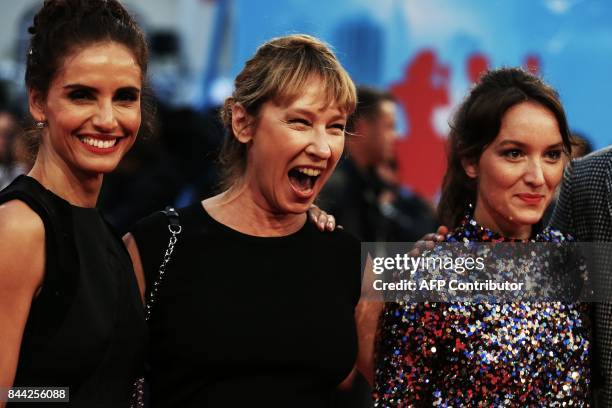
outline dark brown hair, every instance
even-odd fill
[[[448,141],[448,161],[446,173],[444,177],[438,212],[439,221],[451,228],[457,227],[471,203],[475,205],[477,196],[477,182],[466,174],[462,162],[478,162],[482,153],[499,133],[503,116],[512,107],[523,102],[530,101],[537,103],[551,111],[556,118],[562,140],[564,151],[568,156],[571,152],[572,140],[564,109],[555,90],[539,78],[519,68],[502,68],[488,71],[472,89],[466,98],[458,108],[450,124],[451,130]]]
[[[142,121],[140,134],[152,133],[155,113],[151,93],[145,85],[148,63],[147,45],[144,33],[134,19],[118,0],[46,0],[35,16],[32,25],[28,30],[31,35],[27,57],[25,79],[28,90],[34,90],[46,96],[51,83],[67,56],[83,48],[93,44],[108,41],[122,44],[131,51],[141,70],[143,83],[143,89],[141,100]]]
[[[357,104],[354,112],[349,119],[346,127],[348,132],[355,132],[355,126],[360,119],[371,120],[376,118],[381,112],[381,107],[382,103],[387,101],[396,103],[395,97],[389,92],[368,86],[361,85],[357,87]]]
[[[328,103],[336,103],[348,116],[354,111],[356,103],[356,94],[355,87],[351,79],[328,46],[317,38],[302,34],[296,34],[273,39],[260,46],[253,57],[246,62],[245,66],[235,79],[235,89],[231,97],[226,100],[221,114],[227,133],[219,158],[222,172],[222,188],[228,188],[245,173],[246,167],[247,146],[234,137],[232,127],[232,108],[235,103],[240,103],[251,117],[256,118],[263,104],[271,100],[281,103],[289,103],[303,93],[307,82],[313,78],[320,78]]]

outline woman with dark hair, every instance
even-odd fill
[[[39,144],[34,166],[27,176],[20,176],[0,194],[0,359],[0,387],[53,386],[68,387],[71,406],[128,406],[133,384],[142,371],[147,337],[142,304],[129,256],[120,239],[108,225],[95,207],[104,175],[115,168],[147,123],[151,114],[143,105],[143,91],[147,68],[147,49],[144,34],[126,9],[116,0],[47,0],[33,19],[25,78],[28,91],[29,109],[35,124],[31,132]]]
[[[225,172],[225,192],[178,211],[182,231],[155,297],[149,322],[151,332],[150,375],[152,405],[156,407],[328,407],[332,391],[352,372],[358,351],[354,312],[360,295],[359,242],[341,230],[322,234],[307,219],[307,211],[333,171],[343,151],[346,120],[356,106],[355,86],[332,52],[323,42],[307,35],[292,35],[271,40],[260,47],[235,80],[235,92],[226,102],[222,115],[229,134],[221,156]],[[168,241],[168,223],[165,216],[159,212],[139,222],[125,239],[137,272],[144,273],[148,292],[156,280]]]
[[[590,336],[588,320],[584,304],[549,302],[521,303],[412,303],[401,301],[386,305],[380,320],[374,398],[378,407],[405,406],[589,406],[590,380]],[[440,220],[455,229],[446,236],[447,242],[553,242],[557,243],[570,242],[572,238],[553,228],[540,229],[539,223],[562,177],[565,159],[571,150],[571,139],[564,110],[555,91],[539,79],[519,69],[503,68],[486,73],[458,109],[451,125],[448,163],[439,208]],[[535,264],[534,275],[547,273],[542,264]],[[515,262],[530,262],[528,257]]]

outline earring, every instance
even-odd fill
[[[35,124],[36,128],[39,129],[43,129],[45,127],[46,123],[45,121],[37,121]]]
[[[464,218],[467,222],[468,221],[474,216],[474,206],[470,201],[467,205],[467,207],[464,213]]]

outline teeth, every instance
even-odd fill
[[[113,147],[116,143],[118,139],[106,140],[102,140],[89,137],[80,138],[80,140],[85,144],[99,148],[109,148]]]
[[[308,176],[315,177],[320,175],[321,174],[321,170],[309,168],[296,168],[298,169],[295,169],[301,173],[305,174]]]

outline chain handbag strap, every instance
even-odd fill
[[[158,275],[152,286],[148,299],[146,303],[145,318],[147,321],[150,319],[152,307],[156,303],[159,287],[164,278],[167,265],[170,262],[173,251],[178,239],[177,236],[183,231],[179,221],[179,215],[173,207],[168,207],[163,211],[168,218],[168,229],[171,235],[170,236],[168,244],[161,263],[158,270]]]
[[[146,303],[145,312],[145,320],[149,322],[152,308],[156,302],[158,291],[166,272],[166,268],[171,259],[175,246],[178,240],[178,235],[182,232],[182,228],[180,224],[179,215],[173,207],[168,207],[162,212],[168,217],[168,229],[170,233],[170,238],[161,263],[158,270],[158,275],[152,286]],[[144,408],[144,394],[145,382],[144,378],[139,378],[134,385],[134,391],[131,400],[131,408]]]

